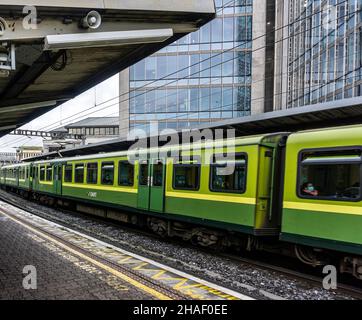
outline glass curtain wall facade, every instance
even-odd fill
[[[250,114],[251,101],[252,41],[252,23],[253,5],[252,0],[215,0],[217,18],[197,31],[183,38],[130,68],[130,129],[139,128],[149,131],[150,122],[158,121],[159,130],[170,128],[178,130],[211,122]]]
[[[288,108],[358,96],[362,96],[362,45],[362,0],[349,0],[345,1],[337,0],[308,0],[304,1],[294,0],[289,2],[289,12],[290,34],[288,50],[288,73],[287,104]]]

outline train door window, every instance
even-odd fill
[[[134,165],[130,163],[127,161],[120,161],[119,164],[119,175],[118,180],[119,178],[118,184],[121,186],[133,186],[134,184]]]
[[[39,179],[42,181],[45,181],[45,166],[40,166],[40,175]]]
[[[331,200],[344,201],[361,201],[361,178],[362,156],[361,150],[351,150],[305,151],[300,154],[298,184],[298,196],[302,198]]]
[[[101,183],[104,185],[113,185],[114,181],[114,162],[103,162],[101,166]]]
[[[39,167],[38,166],[34,166],[33,169],[34,178],[37,179],[39,179]]]
[[[53,169],[51,165],[49,166],[47,166],[46,173],[46,181],[52,181],[52,179]]]
[[[156,161],[158,162],[153,165],[153,186],[158,187],[162,186],[163,184],[163,170],[164,166],[162,162],[163,161]]]
[[[247,163],[247,156],[244,154],[236,154],[234,159],[224,159],[223,160],[221,156],[219,161],[217,155],[214,155],[214,160],[210,166],[210,191],[216,192],[231,193],[245,193],[246,189]]]
[[[75,167],[75,183],[84,183],[84,164],[76,164]]]
[[[98,164],[96,163],[88,163],[87,166],[87,183],[90,184],[97,184],[98,180]]]
[[[190,164],[184,163],[186,164],[175,164],[173,168],[173,189],[188,190],[198,190],[200,183],[200,164]]]
[[[148,163],[140,163],[139,174],[139,184],[142,186],[147,186],[148,184],[148,174],[149,168]]]
[[[71,184],[72,180],[73,166],[72,164],[68,164],[64,166],[64,182],[70,182]]]

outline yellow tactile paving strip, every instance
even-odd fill
[[[169,288],[174,290],[191,299],[204,300],[254,300],[249,297],[186,274],[153,261],[139,256],[115,247],[46,220],[14,207],[8,204],[0,202],[0,207],[11,213],[15,218],[24,219],[36,227],[41,229],[83,249],[92,254],[106,259],[113,263],[127,268],[127,269],[136,271],[140,274]],[[169,297],[130,278],[118,271],[91,258],[69,247],[68,250],[63,243],[59,243],[63,248],[79,256],[82,255],[82,258],[118,277],[153,296],[157,299],[169,299]]]

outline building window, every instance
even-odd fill
[[[97,184],[98,180],[98,164],[96,163],[88,163],[87,166],[87,183],[90,184]]]
[[[302,152],[300,158],[300,167],[298,181],[298,194],[300,198],[348,201],[359,201],[361,198],[361,175],[362,155],[361,150],[325,151],[317,151],[310,151]]]
[[[119,164],[119,185],[122,186],[133,186],[134,184],[134,165],[132,164],[127,161],[120,161]]]
[[[52,175],[53,171],[52,166],[48,166],[46,170],[46,181],[52,181]]]
[[[72,178],[73,166],[72,164],[68,164],[64,166],[64,182],[72,182]]]
[[[100,133],[100,128],[94,128],[94,135],[99,135]]]
[[[45,181],[45,166],[41,166],[40,169],[40,179],[41,181]]]
[[[112,162],[103,162],[101,168],[101,183],[104,185],[113,185],[114,181],[114,163]]]
[[[199,189],[200,179],[200,165],[186,164],[176,164],[174,165],[173,176],[173,189],[188,190],[197,190]]]
[[[215,192],[234,193],[244,193],[246,190],[246,183],[247,163],[246,155],[242,154],[243,155],[236,155],[235,159],[225,160],[218,160],[218,158],[215,154],[213,164],[210,165],[210,190]]]
[[[76,164],[75,167],[75,183],[84,183],[84,164]]]

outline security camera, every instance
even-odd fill
[[[81,22],[81,26],[84,28],[96,29],[99,28],[102,22],[102,20],[101,16],[98,12],[93,10],[94,11],[91,11],[83,18]]]

